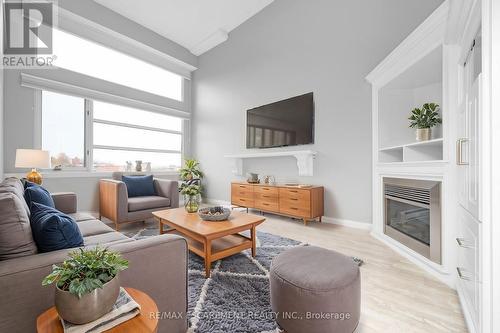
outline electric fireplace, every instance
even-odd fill
[[[410,179],[388,178],[384,178],[384,218],[385,222],[384,227],[384,233],[390,237],[427,258],[436,263],[441,264],[441,182],[433,181]]]

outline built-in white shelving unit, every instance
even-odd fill
[[[424,103],[438,103],[443,110],[443,47],[439,45],[384,84],[378,91],[378,144],[379,150],[378,163],[389,163],[423,161],[438,161],[443,160],[443,132],[441,126],[432,128],[432,140],[424,142],[415,142],[415,129],[409,127],[409,119],[410,111],[417,107],[421,108]]]
[[[417,142],[387,147],[379,148],[379,163],[411,162],[418,162],[443,161],[443,138],[438,138],[427,141]]]
[[[367,76],[367,80],[372,84],[373,168],[373,222],[372,235],[385,243],[448,285],[454,286],[456,277],[454,274],[456,255],[453,243],[455,239],[456,219],[456,211],[450,208],[456,200],[456,185],[452,177],[454,169],[450,163],[454,149],[457,106],[456,102],[458,71],[458,53],[455,47],[446,43],[445,38],[449,14],[449,1],[445,1]],[[441,263],[435,263],[385,233],[386,220],[385,211],[387,202],[384,193],[384,178],[394,178],[423,180],[440,182],[441,224]],[[424,103],[436,103],[440,105],[442,125],[432,128],[431,140],[416,142],[416,130],[409,127],[409,115],[415,107],[421,108]]]

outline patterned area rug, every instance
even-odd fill
[[[195,333],[228,333],[264,333],[279,332],[273,316],[270,304],[269,283],[268,275],[272,259],[280,253],[291,247],[307,245],[294,240],[258,231],[257,255],[252,259],[250,250],[218,261],[212,265],[211,277],[207,279],[205,277],[203,260],[190,252],[189,259],[189,299],[188,308],[189,328],[188,332]],[[159,234],[157,229],[148,228],[129,236],[137,239],[149,237]]]

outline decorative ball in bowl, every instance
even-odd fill
[[[206,221],[222,221],[227,220],[231,213],[230,209],[218,206],[214,207],[212,207],[199,209],[198,213],[201,218]]]

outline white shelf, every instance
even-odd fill
[[[282,151],[260,152],[252,152],[236,154],[226,155],[223,157],[227,158],[232,159],[233,163],[233,173],[237,175],[242,175],[243,171],[243,160],[250,158],[259,158],[280,157],[284,157],[288,156],[295,157],[297,161],[298,173],[299,176],[313,176],[313,162],[317,152],[310,150],[293,150],[288,151]]]
[[[436,138],[438,139],[434,139],[425,141],[416,142],[405,144],[387,147],[381,148],[378,150],[381,151],[393,150],[405,147],[424,146],[437,146],[442,145],[443,139],[444,138]]]
[[[443,138],[436,139],[411,143],[381,148],[379,150],[379,163],[407,163],[424,162],[439,161],[443,160]]]

